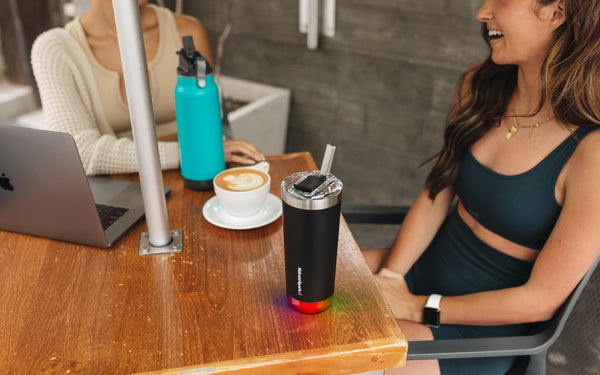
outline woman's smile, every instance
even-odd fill
[[[493,46],[499,43],[499,41],[503,39],[504,35],[504,33],[500,30],[488,30],[488,35],[490,46],[494,47]]]

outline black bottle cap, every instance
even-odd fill
[[[190,77],[197,77],[197,60],[201,60],[205,61],[205,75],[211,74],[213,72],[212,68],[209,63],[206,59],[200,52],[196,51],[194,45],[192,36],[185,36],[182,38],[183,42],[183,48],[176,53],[179,55],[179,65],[177,69],[177,74],[181,76]]]

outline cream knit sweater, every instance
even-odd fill
[[[118,138],[104,116],[98,92],[90,64],[78,43],[68,32],[61,28],[55,28],[40,35],[34,43],[31,54],[32,66],[41,97],[45,126],[50,130],[70,133],[75,139],[87,175],[137,172],[138,168],[135,146],[131,138]],[[179,151],[177,142],[157,142],[162,169],[172,169],[179,167]]]

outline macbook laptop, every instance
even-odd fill
[[[135,223],[144,215],[144,207],[139,183],[99,177],[86,176],[73,137],[69,134],[0,124],[0,230],[16,232],[97,247],[108,248]]]

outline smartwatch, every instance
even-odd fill
[[[438,294],[431,294],[428,299],[426,304],[424,308],[423,317],[423,323],[428,326],[434,328],[438,328],[440,325],[440,309],[439,307],[442,296]]]

